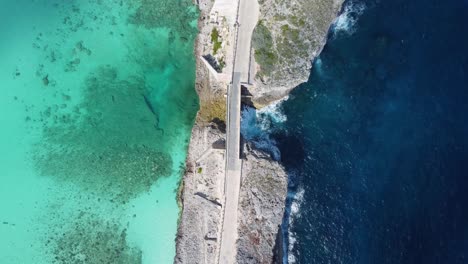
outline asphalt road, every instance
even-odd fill
[[[253,30],[258,20],[259,12],[258,2],[255,0],[240,0],[239,5],[237,39],[235,54],[234,69],[232,79],[232,83],[228,91],[227,100],[228,117],[227,132],[226,157],[225,203],[222,232],[219,263],[228,264],[235,263],[236,249],[236,241],[238,237],[237,231],[238,209],[241,175],[242,162],[240,158],[240,131],[241,97],[241,83],[248,82],[249,69],[250,63],[251,39]]]

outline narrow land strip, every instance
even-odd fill
[[[256,0],[240,0],[239,3],[237,19],[237,33],[236,38],[234,64],[232,82],[228,89],[227,102],[228,115],[226,154],[225,204],[222,228],[220,254],[219,263],[235,263],[236,253],[237,228],[239,195],[240,190],[242,162],[240,158],[240,122],[241,100],[241,83],[248,83],[250,65],[251,37],[259,17],[259,7]]]

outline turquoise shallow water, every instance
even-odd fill
[[[4,0],[0,12],[0,125],[0,263],[172,263],[175,252],[175,236],[179,211],[176,201],[176,191],[184,163],[191,128],[198,105],[194,84],[195,69],[193,44],[196,34],[197,11],[190,1],[183,0],[85,1]]]

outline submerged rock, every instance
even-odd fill
[[[36,146],[34,157],[35,166],[40,174],[61,181],[72,182],[89,189],[104,193],[112,192],[119,201],[126,201],[142,192],[148,191],[158,178],[170,175],[172,171],[172,160],[164,147],[170,142],[163,142],[156,129],[154,113],[148,108],[147,103],[142,95],[146,93],[144,81],[139,79],[125,80],[119,80],[115,68],[103,67],[88,77],[84,94],[84,100],[77,110],[68,114],[66,104],[49,107],[41,113],[41,117],[50,121],[44,123],[43,140]],[[110,93],[115,97],[115,101],[111,103]],[[70,97],[64,94],[65,99]]]
[[[127,240],[127,230],[117,224],[99,219],[96,215],[85,213],[81,213],[74,222],[62,228],[58,227],[62,230],[50,236],[45,243],[48,253],[54,259],[54,263],[63,264],[67,263],[86,264],[99,264],[103,263],[124,264],[137,264],[142,263],[142,252],[137,248],[130,245]]]
[[[43,77],[42,80],[43,84],[46,86],[48,86],[50,82],[49,80],[49,76],[47,75]]]

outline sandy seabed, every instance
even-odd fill
[[[176,201],[176,191],[185,159],[188,141],[198,103],[194,89],[195,67],[193,48],[196,30],[197,11],[190,1],[94,1],[68,2],[39,0],[35,1],[8,1],[1,10],[0,75],[1,84],[0,109],[0,226],[0,263],[101,263],[105,260],[114,263],[171,263],[175,254],[175,237],[179,210]]]

